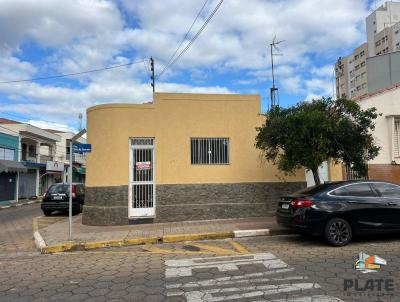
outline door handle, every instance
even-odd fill
[[[397,203],[394,203],[390,202],[386,205],[393,206],[397,206]]]

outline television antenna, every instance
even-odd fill
[[[278,46],[281,43],[285,42],[285,40],[282,40],[278,41],[275,35],[270,45],[271,64],[272,80],[272,86],[270,89],[270,108],[271,108],[275,106],[279,106],[278,88],[275,85],[274,64],[274,56],[283,56]]]

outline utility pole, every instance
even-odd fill
[[[83,116],[82,113],[79,113],[79,117],[78,115],[79,121],[79,131],[83,130],[82,129],[82,120]]]
[[[155,92],[155,77],[154,73],[155,75],[154,64],[154,60],[151,56],[150,60],[151,70],[151,84],[153,91],[153,95]]]
[[[274,56],[281,56],[282,54],[273,52],[274,49],[278,51],[279,51],[278,47],[276,46],[283,42],[284,42],[284,40],[278,41],[276,41],[276,35],[273,40],[270,44],[271,66],[272,78],[272,86],[270,89],[270,109],[271,109],[275,106],[279,106],[279,102],[277,101],[278,97],[278,89],[279,88],[275,87],[275,83],[274,66]]]

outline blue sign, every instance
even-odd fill
[[[74,144],[73,147],[73,153],[90,153],[92,149],[92,148],[91,144],[84,144],[78,143],[80,144]]]

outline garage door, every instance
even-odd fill
[[[28,170],[28,172],[26,173],[20,173],[19,186],[19,198],[29,198],[36,195],[36,170]]]

